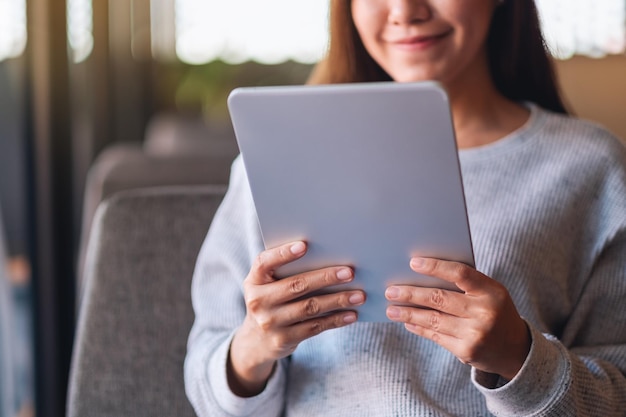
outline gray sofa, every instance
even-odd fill
[[[185,396],[183,382],[183,365],[187,336],[193,320],[190,296],[190,286],[195,260],[214,213],[222,199],[226,185],[145,188],[119,192],[100,205],[94,218],[87,248],[84,273],[85,285],[79,316],[71,369],[67,413],[68,417],[142,416],[194,416],[193,411]]]
[[[236,146],[228,152],[215,154],[204,150],[193,153],[187,152],[158,153],[154,149],[150,153],[146,148],[151,141],[144,144],[132,143],[121,143],[110,146],[101,152],[90,168],[87,177],[82,209],[81,233],[78,251],[77,284],[79,298],[82,298],[82,278],[85,253],[94,215],[99,204],[105,199],[120,191],[158,186],[203,185],[210,184],[228,184],[230,166],[236,155]]]

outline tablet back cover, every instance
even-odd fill
[[[474,266],[474,261],[456,144],[447,95],[436,82],[416,83],[377,83],[318,86],[240,88],[232,92],[228,103],[237,139],[247,173],[265,246],[269,248],[297,239],[308,242],[308,253],[301,259],[277,270],[278,277],[334,265],[349,265],[355,269],[355,281],[342,287],[365,289],[367,302],[359,310],[359,321],[386,322],[384,291],[389,284],[405,284],[453,289],[457,287],[441,280],[416,274],[409,267],[410,258],[417,255],[457,261]]]

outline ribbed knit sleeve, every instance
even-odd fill
[[[281,415],[285,381],[284,362],[279,363],[264,391],[255,397],[241,398],[232,393],[228,385],[226,367],[230,343],[235,330],[243,321],[246,314],[242,291],[242,283],[253,260],[263,248],[255,212],[241,158],[237,158],[233,164],[229,189],[218,211],[200,252],[194,273],[192,285],[192,301],[195,314],[195,321],[188,340],[188,348],[185,364],[185,384],[188,397],[199,417],[240,416],[271,417]]]

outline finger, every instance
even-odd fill
[[[456,337],[452,335],[445,334],[428,327],[422,327],[422,326],[410,323],[405,323],[405,328],[410,332],[419,336],[430,340],[436,343],[449,351],[454,354],[457,348],[462,341]]]
[[[462,319],[434,310],[421,309],[417,308],[401,306],[389,306],[386,311],[387,316],[390,320],[416,326],[442,334],[458,338],[462,333],[464,325]]]
[[[289,336],[296,344],[309,338],[328,330],[343,327],[356,322],[358,317],[357,313],[353,311],[348,311],[344,312],[339,312],[329,315],[315,318],[292,325],[289,329]]]
[[[477,291],[481,290],[493,280],[469,266],[458,262],[440,260],[431,258],[425,258],[417,257],[411,259],[410,266],[416,272],[429,276],[438,278],[455,284],[461,291],[468,292]]]
[[[281,313],[285,318],[285,323],[289,325],[304,321],[330,313],[339,310],[346,310],[361,305],[365,302],[365,293],[362,291],[344,291],[339,293],[323,295],[312,297],[289,304],[281,309]]]
[[[468,346],[466,342],[461,338],[458,338],[452,335],[448,335],[431,329],[430,328],[412,324],[405,324],[405,328],[412,333],[430,340],[436,343],[450,352],[462,363],[468,365],[474,365],[481,360],[480,359],[475,348]]]
[[[448,314],[459,317],[467,317],[469,307],[467,298],[465,294],[452,291],[434,288],[407,286],[389,286],[385,292],[385,298],[395,304],[401,304],[433,309]]]
[[[277,304],[284,303],[304,296],[327,287],[348,283],[355,277],[352,269],[347,267],[331,267],[318,270],[306,272],[282,279],[273,286],[270,293],[269,290],[267,294],[268,299]]]
[[[266,250],[260,253],[255,260],[252,267],[250,277],[253,284],[265,284],[269,282],[273,282],[273,273],[277,268],[300,258],[306,253],[307,248],[305,242],[297,241]]]

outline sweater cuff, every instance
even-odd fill
[[[283,395],[286,377],[284,372],[286,372],[283,361],[278,361],[276,366],[264,390],[258,395],[251,397],[239,397],[232,392],[228,383],[227,376],[227,361],[232,340],[234,333],[222,343],[214,353],[209,362],[208,367],[208,380],[218,404],[228,414],[234,416],[248,416],[254,414],[260,416],[275,416],[280,415],[283,405]]]
[[[567,390],[571,372],[571,366],[567,352],[560,342],[554,337],[540,332],[528,323],[531,334],[532,342],[530,350],[525,362],[516,376],[509,382],[496,378],[491,374],[472,369],[472,381],[477,389],[484,395],[488,409],[495,415],[520,416],[532,415],[546,409],[560,399]]]

